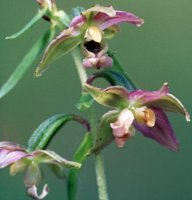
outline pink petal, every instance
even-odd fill
[[[166,83],[164,83],[162,87],[161,86],[160,90],[156,91],[152,91],[138,90],[131,91],[129,94],[129,98],[128,96],[130,102],[136,103],[138,105],[143,106],[148,103],[153,101],[158,100],[163,97],[167,95],[169,91],[168,84]]]
[[[15,162],[28,155],[27,153],[20,151],[11,151],[13,152],[6,153],[6,156],[4,153],[3,151],[4,156],[5,155],[4,158],[2,155],[1,157],[0,164],[0,168],[3,168]]]
[[[84,24],[86,21],[86,17],[82,15],[77,15],[79,16],[74,17],[71,22],[70,25],[70,27],[74,27],[79,25],[79,26]]]
[[[144,22],[143,19],[141,19],[135,15],[131,13],[123,11],[116,11],[116,16],[114,17],[108,17],[108,18],[105,16],[104,15],[102,16],[105,20],[101,23],[100,27],[103,31],[104,30],[107,28],[116,24],[118,24],[122,22],[127,22],[133,24],[137,26],[141,26]],[[102,17],[100,16],[99,16],[100,18]]]

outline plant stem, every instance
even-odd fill
[[[105,175],[103,159],[101,154],[99,153],[95,155],[95,164],[97,183],[99,196],[99,200],[108,200],[108,195],[107,191]],[[72,56],[74,60],[79,77],[82,85],[87,81],[87,75],[82,65],[82,61],[79,50],[80,49],[76,48],[72,51]],[[92,141],[94,141],[95,140],[97,127],[96,126],[96,121],[94,113],[94,109],[95,108],[91,107],[90,112],[91,127],[92,137]]]
[[[81,84],[85,83],[87,80],[87,75],[82,65],[82,61],[79,50],[80,49],[76,48],[72,51],[72,56],[74,60],[76,66],[77,72],[78,72]]]
[[[108,196],[106,182],[104,167],[103,157],[102,157],[101,153],[97,154],[96,153],[95,160],[96,173],[97,179],[97,183],[99,195],[99,200],[107,200],[109,199]]]

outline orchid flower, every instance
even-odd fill
[[[166,111],[169,112],[180,113],[185,115],[187,121],[190,121],[190,117],[188,113],[183,105],[176,97],[169,93],[168,83],[164,83],[162,87],[158,91],[154,91],[134,90],[130,92],[123,87],[115,86],[109,87],[105,89],[100,89],[87,84],[85,84],[85,89],[97,102],[101,104],[115,109],[119,113],[117,119],[113,122],[109,124],[113,131],[114,138],[116,143],[118,147],[123,147],[126,141],[129,137],[134,135],[134,127],[145,135],[144,136],[148,137],[154,140],[171,150],[176,151],[178,150],[178,142],[176,138],[172,127],[165,113]]]
[[[84,67],[93,67],[97,68],[104,67],[110,67],[112,64],[112,58],[107,55],[108,47],[106,40],[112,37],[119,29],[117,25],[122,22],[127,22],[138,26],[142,25],[144,21],[138,17],[131,13],[124,11],[114,10],[112,6],[108,7],[104,7],[99,5],[96,5],[84,11],[79,15],[74,17],[71,22],[68,29],[64,29],[47,47],[38,67],[35,72],[36,76],[40,76],[42,72],[46,69],[46,66],[55,60],[64,55],[76,47],[81,44],[81,48],[83,52],[84,56],[83,63]]]
[[[12,142],[5,141],[1,141],[3,142],[0,142],[0,168],[3,168],[7,166],[10,166],[10,174],[13,175],[21,171],[25,171],[24,183],[27,188],[28,188],[27,191],[28,195],[35,199],[43,199],[48,193],[48,188],[47,184],[44,185],[42,193],[38,196],[37,189],[37,184],[41,181],[42,177],[42,174],[39,165],[43,163],[56,167],[57,170],[62,171],[65,167],[74,168],[80,168],[82,164],[75,162],[69,161],[61,157],[54,152],[49,150],[36,150],[32,152],[29,152],[20,146]]]

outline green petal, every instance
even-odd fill
[[[5,38],[6,39],[14,39],[20,36],[33,26],[37,21],[43,17],[43,14],[44,16],[47,10],[47,8],[45,8],[43,9],[38,11],[38,12],[31,20],[31,21],[26,24],[21,30],[14,34]]]
[[[47,150],[37,150],[33,152],[35,153],[34,160],[37,161],[39,163],[43,163],[52,164],[57,166],[61,168],[66,168],[64,167],[71,168],[80,168],[81,166],[81,164],[77,162],[70,161],[60,156],[53,151]]]
[[[25,56],[15,70],[11,75],[9,78],[0,89],[0,98],[1,98],[7,94],[19,81],[23,76],[26,71],[28,70],[31,65],[43,50],[44,48],[47,44],[52,38],[53,34],[54,33],[50,30],[38,40]]]
[[[88,84],[84,84],[84,88],[94,99],[96,101],[100,104],[110,107],[119,109],[127,107],[129,102],[128,101],[128,95],[126,89],[122,87],[116,86],[109,87],[103,90],[99,88],[92,86]]]
[[[70,51],[81,43],[81,39],[80,35],[73,35],[73,30],[71,29],[69,29],[64,31],[51,42],[46,49],[43,56],[42,60],[41,60],[39,65],[36,70],[35,73],[36,76],[41,76],[42,72],[43,72],[47,69],[47,65],[56,60]]]
[[[25,175],[24,182],[26,187],[30,187],[34,185],[37,185],[41,180],[42,179],[41,172],[37,163],[36,162],[32,162],[28,165]]]

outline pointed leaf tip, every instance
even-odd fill
[[[27,31],[38,21],[44,16],[47,11],[47,8],[45,8],[43,9],[38,11],[38,13],[24,26],[21,30],[14,34],[10,36],[5,37],[6,41],[8,39],[15,39],[20,36]]]

